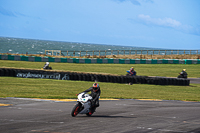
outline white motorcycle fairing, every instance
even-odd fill
[[[92,97],[88,94],[84,93],[80,93],[78,96],[77,103],[72,110],[71,114],[73,118],[74,117],[77,116],[79,114],[86,114],[87,116],[91,116],[94,112],[96,108],[93,110],[92,111],[90,110]]]
[[[89,113],[89,111],[91,104],[90,100],[92,100],[92,97],[88,94],[82,93],[78,95],[78,97],[77,101],[81,103],[84,108],[83,109],[79,114],[84,114]]]

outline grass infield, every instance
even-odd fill
[[[69,71],[86,72],[90,72],[105,73],[110,74],[125,75],[127,70],[128,70],[132,67],[134,67],[137,73],[137,75],[146,76],[156,76],[173,77],[177,77],[178,75],[182,70],[182,69],[186,69],[187,73],[188,73],[188,77],[192,78],[196,78],[199,77],[200,79],[200,64],[90,64],[70,63],[60,63],[50,62],[50,66],[55,70]],[[21,68],[40,69],[44,66],[45,62],[36,62],[18,61],[0,60],[0,67],[6,67]]]
[[[27,78],[5,77],[0,77],[0,82],[1,86],[0,93],[0,97],[15,97],[32,98],[55,99],[70,99],[77,98],[76,94],[81,92],[87,89],[92,86],[93,82],[76,81],[64,80],[42,79]],[[139,84],[135,84],[131,85],[114,83],[109,83],[99,82],[102,91],[101,98],[107,99],[111,98],[116,99],[154,99],[171,100],[194,101],[200,101],[200,84],[192,84],[189,86],[168,86],[170,85],[165,86],[157,85]]]
[[[55,99],[72,99],[77,98],[75,94],[79,93],[89,88],[94,83],[92,82],[62,80],[42,79],[26,78],[4,77],[0,77],[0,97],[15,97],[32,98]],[[171,100],[194,101],[200,101],[200,84],[190,84],[190,86],[174,86],[166,85],[168,86],[159,85],[137,84],[130,85],[114,83],[109,83],[99,82],[102,91],[101,98],[107,99],[111,98],[118,99],[154,99]],[[64,63],[50,63],[50,66],[55,70],[71,71],[88,72],[106,73],[110,74],[125,75],[127,70],[134,65],[136,71],[138,75],[147,76],[155,76],[176,77],[183,68],[187,69],[188,75],[190,77],[200,77],[200,65],[190,64],[192,65],[182,64],[86,64]],[[15,61],[10,61],[0,60],[0,67],[26,68],[36,69],[40,69],[44,66],[44,62],[37,62]]]

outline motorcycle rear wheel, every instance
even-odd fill
[[[184,78],[182,77],[184,76],[180,75],[176,78]]]
[[[83,106],[79,103],[77,103],[72,110],[71,115],[73,117],[77,116],[80,111],[81,111],[81,106]]]
[[[88,113],[85,114],[88,116],[93,116],[91,115],[95,112],[96,108],[96,107],[93,109]]]

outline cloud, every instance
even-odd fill
[[[143,0],[143,1],[149,3],[147,2],[151,3],[155,3],[154,2],[153,0]]]
[[[136,0],[129,0],[132,4],[137,5],[141,5],[140,2],[139,2]]]
[[[39,17],[29,16],[18,12],[14,12],[9,10],[7,10],[0,6],[0,14],[5,15],[3,16],[16,17],[27,17],[35,19],[42,19]]]
[[[113,1],[124,2],[130,1],[132,4],[137,5],[141,5],[141,3],[137,0],[115,0]]]
[[[7,16],[16,17],[15,13],[11,12],[12,11],[7,10],[0,6],[0,14]]]
[[[175,29],[175,30],[190,34],[198,35],[199,37],[200,33],[200,28],[191,26],[189,25],[182,24],[182,23],[174,19],[170,18],[153,18],[148,15],[147,15],[142,14],[138,15],[138,22],[144,24],[148,26],[158,26],[162,27]]]
[[[128,2],[128,1],[135,5],[139,5],[140,6],[142,2],[149,3],[154,3],[153,0],[115,0],[113,1],[124,2]]]
[[[142,14],[141,14],[137,16],[139,17],[138,18],[143,22],[147,24],[147,25],[150,24],[161,26],[172,27],[173,28],[178,27],[182,25],[179,21],[174,20],[170,18],[162,18],[164,19],[158,18],[151,18],[150,16]]]

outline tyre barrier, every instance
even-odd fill
[[[179,78],[174,78],[158,77],[138,76],[127,76],[123,75],[121,76],[111,75],[97,74],[89,73],[69,72],[62,72],[50,70],[36,70],[22,69],[4,68],[0,68],[0,76],[9,76],[13,77],[30,78],[41,78],[63,80],[70,80],[85,81],[104,82],[119,83],[141,84],[145,84],[164,85],[174,85],[189,86],[191,80]]]

